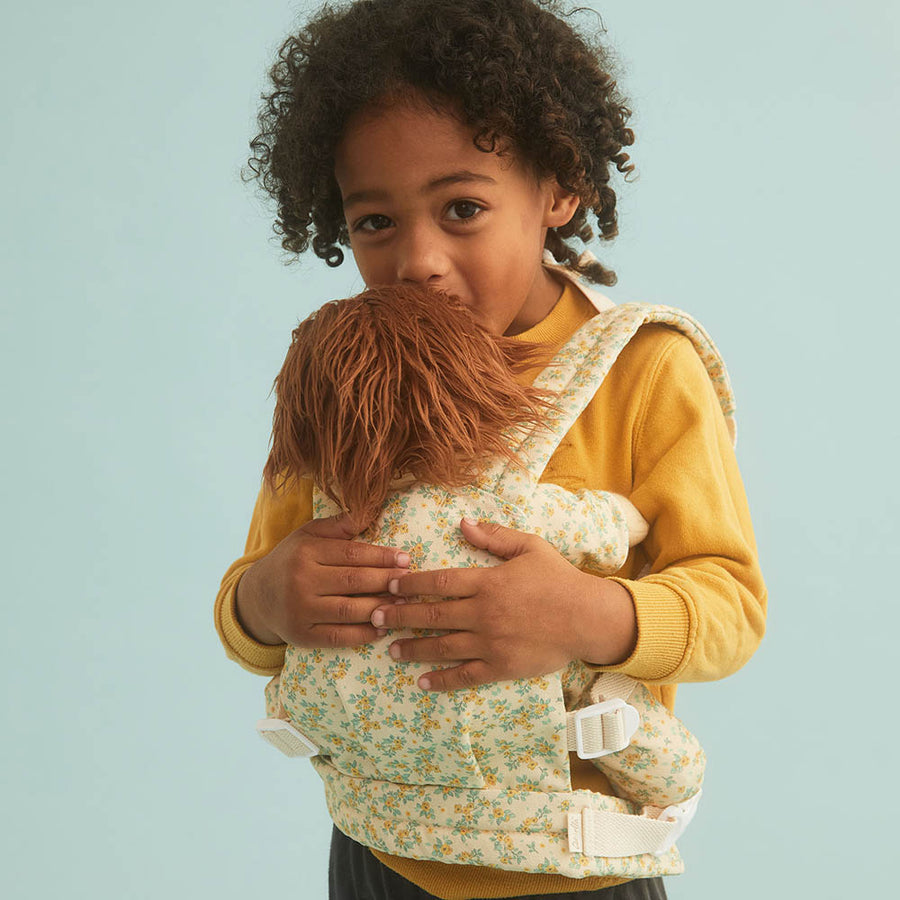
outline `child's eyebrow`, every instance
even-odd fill
[[[419,193],[429,193],[441,187],[453,184],[477,182],[478,183],[497,184],[496,179],[487,175],[466,170],[461,170],[430,180]],[[389,199],[389,192],[382,190],[376,189],[364,190],[352,192],[343,198],[343,206],[346,208],[356,203],[385,201]]]
[[[423,192],[427,192],[446,185],[467,182],[477,182],[495,184],[497,183],[495,179],[487,175],[472,172],[468,170],[461,170],[436,179],[429,183]]]

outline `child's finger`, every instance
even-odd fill
[[[389,579],[388,590],[391,594],[406,596],[418,595],[459,598],[472,596],[477,593],[482,585],[485,573],[491,572],[490,568],[441,569],[414,573],[402,572],[393,578]]]
[[[345,597],[359,595],[372,595],[389,593],[389,584],[404,575],[404,570],[387,568],[322,566],[315,571],[315,579],[307,582],[308,589],[321,597]]]
[[[310,648],[319,647],[324,648],[347,647],[354,647],[374,642],[378,636],[377,630],[369,624],[346,625],[326,624],[319,624],[311,627],[302,646]]]
[[[306,610],[307,619],[317,626],[350,625],[363,624],[370,625],[374,610],[385,604],[385,596],[372,595],[348,596],[333,595],[316,597],[309,604]]]
[[[410,565],[409,553],[392,548],[345,540],[323,540],[310,543],[310,553],[320,565],[335,566],[395,567],[404,569]]]
[[[416,683],[422,690],[441,691],[447,691],[461,689],[469,689],[480,685],[496,682],[497,678],[482,660],[471,660],[454,667],[433,671],[420,677]]]
[[[452,632],[438,636],[394,640],[388,649],[391,657],[396,660],[443,662],[464,661],[474,658],[473,636],[470,631]]]
[[[475,616],[470,603],[465,599],[435,602],[382,605],[371,612],[371,623],[378,628],[416,628],[449,631],[471,631],[476,622]]]
[[[461,529],[465,538],[474,545],[505,559],[509,559],[522,554],[535,547],[537,542],[544,542],[541,538],[533,534],[522,532],[493,523],[485,521],[479,521],[466,517],[461,520]]]

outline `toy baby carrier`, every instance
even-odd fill
[[[399,856],[577,877],[599,875],[640,877],[681,872],[683,867],[674,842],[694,813],[706,760],[696,739],[638,681],[613,673],[599,674],[577,660],[558,673],[443,693],[421,691],[415,683],[433,664],[392,660],[387,649],[398,633],[392,632],[368,645],[331,650],[288,647],[282,672],[266,687],[267,715],[259,724],[261,734],[289,755],[307,755],[324,781],[329,812],[339,829],[360,843]],[[726,416],[731,414],[728,382],[715,348],[700,327],[682,313],[668,308],[631,304],[600,311],[567,342],[534,383],[557,393],[548,427],[520,436],[519,455],[528,468],[498,461],[472,485],[452,490],[425,484],[395,491],[362,540],[404,548],[412,557],[411,570],[496,565],[499,559],[466,543],[457,528],[461,516],[468,515],[541,535],[577,566],[610,575],[622,566],[628,552],[628,533],[621,498],[605,492],[569,491],[538,480],[554,450],[593,396],[623,347],[644,323],[659,322],[677,327],[692,339],[721,395]],[[571,788],[569,751],[591,760],[606,774],[620,797]],[[316,491],[316,516],[338,513],[336,505]]]

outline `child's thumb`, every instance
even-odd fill
[[[475,546],[488,551],[504,559],[510,559],[525,552],[533,540],[541,540],[534,535],[514,530],[491,522],[479,521],[470,517],[463,517],[461,525],[461,529],[467,541]]]
[[[314,519],[304,527],[304,531],[313,536],[323,538],[349,540],[355,537],[365,530],[369,523],[360,521],[347,512],[327,517]]]

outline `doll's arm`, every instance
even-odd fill
[[[672,712],[653,696],[643,684],[615,675],[599,675],[598,682],[591,686],[590,697],[583,697],[580,708],[604,699],[622,696],[622,690],[608,691],[604,685],[611,680],[620,689],[624,680],[628,688],[627,703],[637,712],[639,724],[628,746],[619,751],[593,758],[593,764],[604,772],[618,794],[642,806],[650,805],[662,808],[685,801],[701,791],[707,758],[698,740]]]
[[[647,522],[633,504],[622,495],[603,491],[580,490],[570,491],[551,483],[540,483],[533,497],[528,529],[548,540],[572,565],[604,575],[610,575],[618,571],[626,560],[630,547],[639,543],[646,537],[648,530]]]

